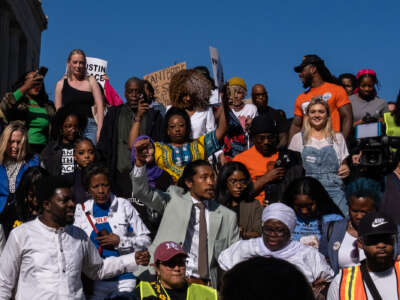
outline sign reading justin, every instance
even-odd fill
[[[104,89],[105,80],[104,77],[105,73],[106,75],[107,65],[107,61],[98,58],[88,57],[86,59],[87,64],[86,67],[88,75],[90,75],[94,76],[97,82],[101,84]]]
[[[186,61],[181,63],[177,64],[155,72],[145,75],[144,79],[149,81],[152,85],[155,91],[155,96],[159,102],[166,106],[170,104],[169,93],[169,86],[172,76],[176,73],[182,70],[186,69]]]
[[[219,55],[218,49],[210,46],[209,48],[211,60],[212,62],[212,66],[214,77],[215,85],[220,89],[221,89],[224,83],[224,78],[222,64]]]

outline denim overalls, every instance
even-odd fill
[[[305,145],[304,134],[302,134],[303,144],[304,148],[302,152],[302,157],[303,167],[306,173],[306,176],[310,176],[320,181],[320,182],[329,194],[332,199],[346,217],[348,214],[348,209],[347,202],[345,197],[343,181],[337,174],[340,164],[335,150],[333,146],[333,139],[331,138],[328,145],[320,149],[310,146]]]

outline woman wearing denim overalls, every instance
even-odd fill
[[[303,131],[294,135],[289,145],[289,149],[301,153],[303,165],[307,176],[313,177],[319,180],[335,203],[340,209],[344,215],[347,215],[348,209],[344,191],[344,187],[342,179],[346,177],[350,174],[349,168],[345,161],[346,157],[349,155],[344,137],[341,133],[335,133],[332,129],[328,103],[319,97],[311,100],[307,108]]]

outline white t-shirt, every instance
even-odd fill
[[[61,164],[61,175],[69,174],[74,172],[74,148],[67,148],[63,147],[62,149]]]
[[[214,115],[211,107],[208,107],[206,110],[202,111],[197,111],[191,116],[190,121],[191,119],[192,135],[192,139],[196,139],[206,134],[207,133],[216,129],[216,125]],[[168,106],[167,107],[167,111],[170,109],[171,105],[170,105]]]
[[[336,138],[337,142],[334,141],[333,146],[338,158],[340,165],[343,161],[349,154],[344,137],[341,133],[336,133]],[[302,134],[300,131],[299,133],[295,134],[292,139],[289,145],[288,149],[293,151],[302,152],[304,148]],[[325,139],[319,140],[311,137],[307,145],[315,148],[320,149],[329,145],[329,140],[324,138]]]
[[[358,248],[356,242],[357,242],[357,238],[356,238],[351,235],[346,231],[344,238],[340,246],[338,253],[338,263],[340,268],[345,268],[357,265],[359,265],[361,260],[365,259],[365,254],[363,250],[363,249]],[[358,250],[358,258],[354,255],[356,250]]]
[[[240,111],[235,111],[233,108],[232,111],[234,114],[238,119],[243,128],[246,128],[246,121],[247,117],[250,117],[252,119],[259,114],[257,114],[257,107],[253,104],[246,103],[244,106]]]
[[[397,283],[395,271],[393,267],[383,272],[369,272],[370,276],[383,300],[391,300],[398,299],[397,290]],[[342,274],[341,270],[335,277],[331,283],[328,291],[327,300],[339,300],[340,294],[340,283]],[[373,298],[368,288],[364,282],[368,300]]]
[[[244,106],[240,111],[236,111],[232,109],[232,111],[235,115],[237,118],[242,117],[247,117],[254,118],[257,114],[257,107],[253,104],[248,103],[244,105]]]

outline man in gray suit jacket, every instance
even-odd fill
[[[186,253],[188,253],[187,274],[188,278],[196,278],[205,282],[210,281],[213,287],[217,287],[218,279],[218,264],[217,260],[220,253],[239,239],[239,234],[236,214],[232,211],[213,200],[215,188],[215,174],[208,161],[200,160],[189,163],[186,167],[181,178],[177,184],[182,187],[170,186],[166,193],[157,190],[153,191],[149,188],[146,173],[145,158],[137,152],[136,164],[131,174],[133,189],[133,195],[147,206],[163,214],[160,226],[152,244],[148,249],[152,257],[157,246],[161,243],[167,241],[173,241],[182,245]],[[204,253],[199,253],[200,245],[199,221],[200,210],[197,206],[198,201],[205,204],[205,217],[207,225],[207,238],[208,278],[201,278],[198,268],[200,255],[204,257]],[[144,277],[149,272],[154,273],[150,267],[145,271],[142,267],[139,277]]]

